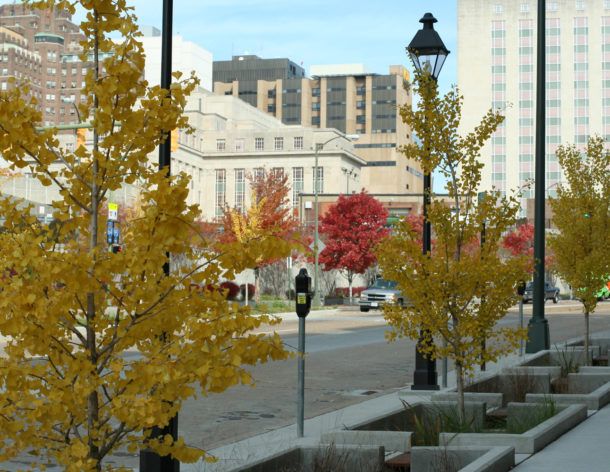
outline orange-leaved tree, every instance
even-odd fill
[[[14,199],[1,198],[0,267],[8,268],[9,275],[0,279],[0,334],[5,341],[0,363],[0,463],[26,450],[36,453],[45,462],[53,461],[71,472],[102,471],[106,456],[121,447],[133,453],[142,447],[190,463],[208,454],[183,438],[151,437],[152,426],[165,427],[189,396],[222,392],[233,384],[252,382],[246,365],[287,357],[279,336],[253,335],[251,330],[272,319],[250,316],[249,310],[227,302],[217,290],[205,290],[202,295],[189,292],[190,283],[216,287],[221,277],[227,278],[255,264],[252,253],[238,240],[211,251],[204,237],[193,242],[193,230],[198,228],[199,207],[187,205],[189,182],[184,176],[167,178],[166,169],[159,170],[153,152],[173,128],[189,128],[183,113],[187,96],[198,83],[194,77],[182,81],[177,73],[170,91],[148,85],[143,77],[145,59],[135,18],[124,2],[101,1],[50,0],[27,3],[34,8],[65,8],[73,14],[77,5],[87,10],[80,59],[91,61],[78,111],[92,134],[92,145],[71,151],[60,146],[54,127],[41,128],[43,117],[25,83],[0,92],[0,148],[11,169],[25,169],[44,185],[57,185],[61,196],[54,204],[55,233],[15,205]],[[126,215],[122,224],[124,252],[109,253],[104,235],[107,219],[104,212],[110,193],[137,181],[142,188],[138,215]],[[258,250],[270,258],[276,253],[273,235],[264,231],[257,235]],[[169,254],[185,261],[166,275]],[[124,41],[115,45],[110,36],[119,31]],[[138,351],[138,356],[125,356],[127,351]]]
[[[251,189],[251,206],[246,209],[242,207],[226,207],[222,209],[223,213],[219,221],[224,230],[219,236],[219,242],[226,243],[245,239],[256,240],[262,232],[271,234],[276,238],[277,246],[277,252],[270,257],[262,253],[253,255],[256,259],[256,264],[254,268],[256,301],[260,303],[260,269],[274,263],[283,257],[288,257],[293,250],[300,250],[304,249],[297,231],[299,223],[294,213],[289,197],[290,187],[288,183],[288,176],[278,169],[265,172],[262,168],[256,173],[246,175]]]

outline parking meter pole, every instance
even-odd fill
[[[304,376],[305,364],[304,360],[305,346],[305,318],[300,316],[299,321],[298,348],[298,404],[297,411],[297,435],[300,439],[304,434]]]
[[[520,298],[519,303],[519,325],[522,330],[523,328],[523,300],[524,299]],[[524,340],[522,339],[521,338],[520,343],[519,355],[522,356],[524,355]]]
[[[296,313],[299,318],[298,349],[298,391],[297,414],[297,435],[299,438],[303,437],[304,411],[304,365],[305,343],[305,317],[309,314],[312,300],[311,285],[311,277],[309,277],[305,268],[301,268],[295,279]]]

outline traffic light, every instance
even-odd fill
[[[118,244],[114,244],[112,245],[111,246],[111,252],[115,254],[122,252],[122,245]]]
[[[170,140],[170,151],[174,151],[178,150],[178,129],[176,128],[171,131]]]
[[[86,128],[78,128],[77,131],[77,149],[81,146],[85,146],[86,140]]]

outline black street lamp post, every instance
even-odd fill
[[[545,268],[545,176],[546,169],[545,162],[545,38],[546,25],[545,18],[545,0],[538,0],[537,36],[537,73],[536,96],[536,144],[535,167],[535,214],[534,237],[534,265],[533,296],[533,315],[529,322],[529,333],[526,349],[526,353],[533,353],[550,348],[550,338],[548,322],[544,314],[545,290],[544,284]]]
[[[422,29],[417,32],[407,49],[416,69],[420,72],[427,72],[436,81],[447,56],[450,52],[445,46],[439,35],[434,29],[433,24],[437,21],[431,13],[427,13],[419,20],[423,25]],[[434,390],[439,389],[437,380],[436,361],[423,354],[416,347],[416,366],[412,390]],[[431,227],[428,218],[428,206],[430,205],[431,181],[430,169],[424,172],[423,229],[423,255],[429,254],[431,246]],[[425,343],[426,333],[421,332],[418,344]]]
[[[171,82],[172,60],[172,34],[173,12],[173,0],[163,0],[162,41],[161,87],[167,90],[170,89]],[[147,449],[140,452],[140,472],[179,472],[180,468],[180,462],[170,456],[161,456]],[[167,135],[165,140],[159,147],[159,169],[165,168],[168,178],[171,174],[171,139]],[[152,428],[152,437],[163,437],[169,434],[175,441],[178,437],[178,413],[166,425],[160,428],[156,426]],[[167,253],[168,261],[164,265],[163,270],[166,275],[170,274],[169,255]]]

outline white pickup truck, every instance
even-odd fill
[[[397,287],[397,283],[392,281],[381,279],[377,279],[372,285],[362,292],[359,300],[360,312],[368,312],[371,308],[378,309],[385,303],[397,303],[404,304],[404,298],[401,291]]]

